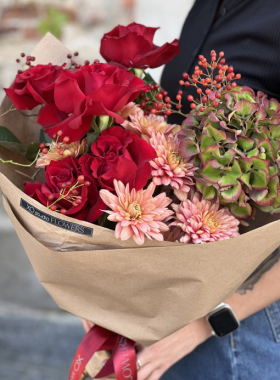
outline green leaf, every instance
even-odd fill
[[[27,148],[25,156],[27,160],[32,161],[30,162],[34,161],[37,155],[39,150],[40,150],[40,143],[38,142],[31,142],[27,147]]]
[[[26,154],[26,146],[22,144],[14,134],[5,127],[0,126],[0,145],[9,150],[15,152],[22,154]]]
[[[215,196],[216,195],[216,191],[214,187],[212,186],[205,186],[203,190],[203,198],[207,200],[212,200]]]
[[[43,128],[41,128],[40,131],[39,138],[39,142],[42,143],[51,143],[51,141],[52,141],[50,137],[46,134],[45,133]]]
[[[272,138],[275,139],[280,139],[280,125],[270,125],[269,129],[271,133]]]
[[[252,186],[254,189],[258,190],[262,190],[267,188],[268,178],[267,172],[265,170],[261,169],[253,173]]]
[[[198,154],[198,148],[196,143],[192,140],[184,140],[180,142],[179,147],[179,152],[181,156],[185,158],[189,158],[197,154]]]
[[[10,142],[21,143],[15,135],[9,130],[5,127],[0,126],[0,142],[5,142],[3,141]]]
[[[231,171],[223,175],[223,176],[218,182],[219,186],[223,187],[237,185],[237,180],[242,174],[242,172],[237,161],[235,159],[233,162],[233,166],[231,167]]]
[[[251,178],[251,174],[252,173],[248,172],[244,174],[240,177],[240,180],[249,187],[250,190],[251,188],[250,180]]]
[[[252,208],[248,202],[246,205],[246,207],[240,207],[236,205],[232,205],[230,208],[231,213],[236,217],[239,218],[244,219],[250,216],[252,212]]]
[[[263,148],[265,150],[266,156],[270,161],[274,161],[274,158],[273,147],[271,143],[268,139],[266,139],[261,141],[260,141],[257,146],[258,149]]]
[[[205,149],[203,153],[201,153],[201,158],[204,165],[208,160],[215,160],[215,157],[220,156],[219,147],[220,146],[215,145],[211,145]]]
[[[236,185],[232,186],[227,190],[223,191],[221,191],[221,195],[226,201],[231,202],[237,201],[241,193],[241,189],[242,190],[240,182],[238,181]]]
[[[253,149],[247,153],[247,157],[251,158],[252,157],[257,156],[259,154],[259,150],[256,148]]]
[[[210,125],[206,126],[208,127],[204,127],[207,129],[207,134],[209,138],[213,137],[217,144],[218,143],[221,141],[225,141],[226,139],[226,133],[222,131],[217,129]]]
[[[97,140],[97,139],[100,135],[100,133],[87,133],[87,148],[86,153],[90,153],[91,151],[91,144]]]
[[[269,161],[267,160],[261,159],[257,157],[254,157],[252,158],[253,162],[253,169],[258,170],[260,169],[266,171],[266,173],[269,173]]]
[[[248,172],[251,168],[253,164],[253,162],[251,158],[246,157],[242,157],[238,159],[238,162],[243,173],[244,173]]]
[[[142,78],[145,84],[149,84],[154,85],[157,83],[155,81],[149,73],[145,73],[144,77]]]
[[[202,134],[201,137],[201,150],[202,152],[206,150],[209,146],[214,145],[216,145],[215,139],[213,138],[208,137],[206,134]]]
[[[207,180],[208,182],[213,183],[217,183],[221,177],[223,173],[222,172],[220,169],[214,168],[211,165],[212,162],[210,160],[204,167],[201,173],[203,178]]]
[[[255,103],[253,103],[250,101],[246,99],[243,99],[235,105],[234,110],[236,110],[236,114],[240,115],[241,117],[245,117],[250,115],[253,114],[256,109],[257,109]]]
[[[276,165],[274,166],[270,166],[269,169],[269,177],[271,177],[277,174],[278,172],[277,166]]]
[[[255,202],[258,204],[259,203],[261,203],[261,205],[265,205],[266,204],[262,204],[262,202],[268,193],[268,191],[267,189],[259,190],[252,189],[249,194],[250,198]],[[273,202],[272,200],[271,204]]]
[[[254,146],[254,140],[253,140],[249,138],[244,136],[240,136],[237,141],[238,147],[244,152],[250,151]]]

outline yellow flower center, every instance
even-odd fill
[[[128,205],[127,211],[130,216],[129,220],[135,220],[141,218],[142,214],[140,205],[136,202],[134,202]]]
[[[203,221],[203,223],[206,225],[210,228],[210,232],[212,233],[216,231],[217,229],[221,227],[219,220],[218,220],[214,217],[214,213],[213,211],[209,213],[208,212]]]

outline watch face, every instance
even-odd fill
[[[209,315],[208,320],[213,329],[215,333],[218,337],[222,337],[230,333],[235,330],[239,327],[239,324],[235,317],[232,313],[230,309],[224,308],[215,312],[210,316]]]

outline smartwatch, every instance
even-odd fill
[[[209,313],[207,314],[206,318],[212,329],[212,334],[217,337],[221,338],[236,330],[240,325],[240,323],[229,305],[224,303],[221,303]]]

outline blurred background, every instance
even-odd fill
[[[179,37],[184,20],[193,4],[193,0],[105,0],[0,0],[0,103],[4,97],[3,87],[9,87],[21,65],[16,62],[22,51],[29,55],[45,33],[50,32],[62,41],[64,45],[73,52],[78,51],[82,60],[102,59],[99,53],[100,41],[104,33],[113,29],[117,24],[126,25],[134,21],[148,26],[159,27],[153,43],[160,45]],[[78,346],[84,335],[81,320],[59,309],[37,280],[36,276],[5,212],[0,201],[0,379],[23,380],[56,380],[67,379],[72,359]],[[155,80],[159,81],[162,68],[150,70]]]

